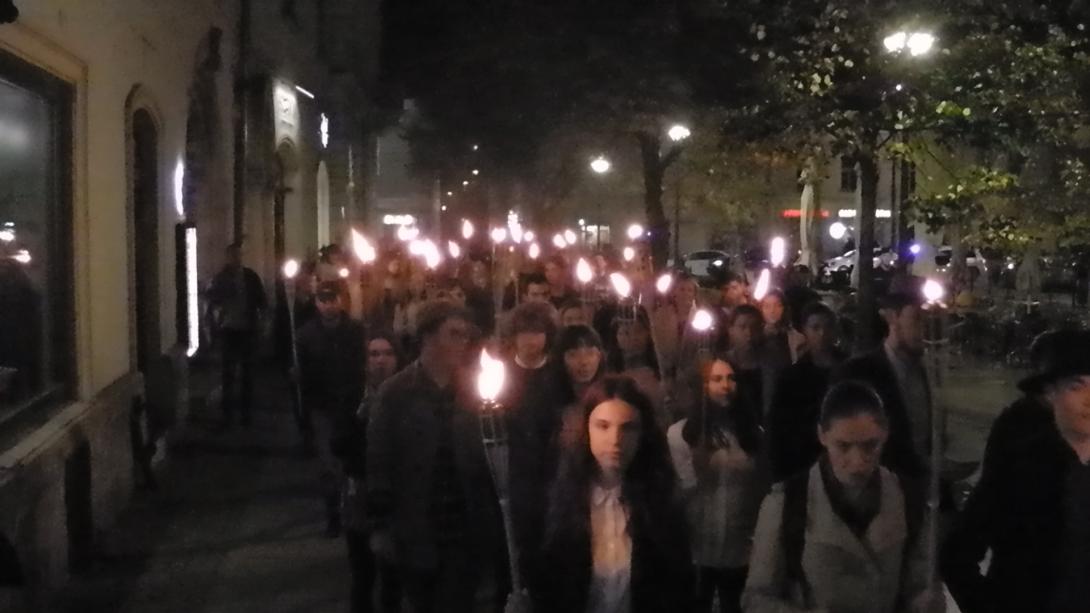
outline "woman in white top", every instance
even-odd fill
[[[564,443],[558,474],[550,494],[542,561],[531,587],[536,613],[670,613],[687,610],[692,585],[689,547],[674,474],[663,432],[657,428],[651,403],[630,377],[608,376],[588,390],[581,405],[582,424],[574,440]]]
[[[890,429],[879,395],[865,383],[847,380],[830,389],[823,402],[818,429],[824,453],[810,471],[776,485],[761,506],[751,565],[743,600],[747,613],[791,613],[818,611],[825,613],[918,613],[943,611],[944,600],[941,590],[928,590],[925,538],[919,537],[926,520],[923,502],[903,487],[896,475],[878,464]]]
[[[721,613],[741,612],[740,602],[750,556],[752,537],[761,501],[767,490],[767,472],[761,459],[762,433],[755,408],[744,404],[745,395],[738,395],[733,366],[723,358],[709,360],[701,369],[702,400],[696,402],[690,409],[688,417],[671,426],[667,436],[671,454],[687,503],[687,511],[697,583],[694,611],[702,613],[711,611],[713,600],[718,593]]]

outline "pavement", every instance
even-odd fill
[[[253,426],[223,429],[218,408],[212,407],[201,390],[213,390],[215,381],[208,373],[195,373],[192,419],[170,453],[171,461],[160,476],[158,490],[138,492],[130,508],[100,543],[103,551],[90,570],[75,576],[50,609],[58,613],[319,613],[348,610],[349,572],[344,540],[324,538],[325,519],[317,485],[315,460],[304,459],[290,410],[288,384],[270,371],[258,376]]]

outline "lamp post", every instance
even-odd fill
[[[510,502],[509,440],[501,404],[498,399],[505,383],[505,368],[503,362],[493,358],[483,349],[480,359],[480,371],[477,381],[480,404],[478,416],[480,435],[489,470],[497,496],[502,517],[508,554],[509,569],[513,595],[522,594],[522,583],[518,568],[520,553],[514,536]]]
[[[908,230],[908,223],[904,210],[910,188],[906,175],[908,171],[908,161],[895,159],[890,160],[891,167],[890,192],[890,209],[892,213],[892,226],[893,244],[899,256],[904,256],[903,247]],[[907,54],[910,58],[921,58],[931,53],[937,40],[933,33],[923,30],[913,30],[903,29],[890,34],[883,39],[883,45],[888,53],[900,56]],[[895,137],[899,143],[904,143],[904,133],[897,129]],[[904,86],[897,84],[896,91],[901,92]],[[900,177],[898,182],[898,164],[901,164]]]
[[[606,158],[601,155],[591,161],[590,166],[591,170],[600,176],[604,175],[610,171],[612,167],[612,163]],[[597,198],[596,241],[596,248],[601,250],[602,209],[601,198]]]
[[[680,216],[682,185],[683,178],[682,173],[678,173],[675,189],[674,216],[674,259],[675,263],[679,263],[681,259],[680,246]],[[686,126],[682,124],[676,124],[668,130],[667,135],[676,146],[688,139],[691,135],[691,130]]]

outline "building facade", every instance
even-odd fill
[[[364,212],[369,150],[370,84],[377,65],[378,2],[363,0],[312,2],[232,0],[145,1],[17,0],[18,19],[0,26],[0,540],[16,552],[21,589],[0,591],[0,598],[30,599],[32,611],[43,609],[46,595],[94,557],[97,538],[111,525],[134,492],[169,455],[170,440],[187,423],[189,365],[208,337],[200,325],[201,291],[221,265],[225,246],[243,240],[246,264],[261,273],[272,295],[279,262],[288,254],[303,255],[332,240]]]

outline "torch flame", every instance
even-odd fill
[[[631,292],[632,288],[631,284],[625,276],[619,273],[612,273],[610,276],[610,281],[614,289],[622,299],[628,298]]]
[[[524,233],[524,240],[528,242],[533,242],[536,237],[535,233],[531,230],[525,230]]]
[[[497,244],[502,244],[506,240],[507,236],[507,230],[503,228],[494,228],[491,232],[491,237],[493,241]]]
[[[673,280],[673,275],[667,273],[660,276],[656,282],[656,288],[659,293],[664,295],[667,294],[672,286]]]
[[[422,254],[421,254],[424,258],[426,266],[430,269],[434,270],[439,266],[442,260],[442,257],[438,247],[431,239],[423,241]]]
[[[461,248],[456,242],[452,241],[448,241],[448,251],[451,257],[455,259],[459,258],[461,254]]]
[[[714,323],[714,320],[710,312],[705,309],[699,309],[694,314],[691,323],[692,328],[699,333],[704,333],[711,329]]]
[[[482,350],[480,361],[480,365],[481,369],[477,380],[479,394],[482,400],[489,402],[493,402],[498,398],[499,394],[503,387],[505,378],[505,368],[502,361],[494,359],[489,355],[487,350]]]
[[[540,246],[536,243],[532,243],[529,248],[528,252],[529,258],[536,260],[540,255],[541,251]]]
[[[945,288],[937,281],[933,279],[928,279],[924,284],[922,290],[924,296],[928,303],[934,304],[940,302],[945,295]]]
[[[377,254],[375,249],[365,237],[355,229],[351,229],[351,240],[353,249],[358,259],[364,264],[369,264],[374,262],[377,258]]]
[[[577,238],[575,232],[570,229],[565,229],[563,235],[563,236],[568,245],[575,245]]]
[[[623,257],[626,262],[631,262],[635,257],[635,249],[630,246],[626,246],[623,250]]]
[[[472,223],[467,219],[463,219],[462,224],[461,230],[463,238],[467,241],[471,239],[474,234],[475,229]]]
[[[284,263],[282,271],[285,278],[292,279],[298,274],[300,267],[299,262],[294,259],[289,259]]]
[[[419,256],[424,255],[425,251],[425,241],[417,239],[409,241],[408,250],[410,255]]]
[[[593,279],[594,273],[589,263],[585,259],[581,258],[577,261],[576,270],[576,276],[579,282],[583,284],[587,284]]]
[[[567,247],[567,243],[563,236],[558,233],[552,239],[553,245],[558,249],[563,249]]]
[[[414,227],[406,226],[400,226],[397,231],[397,238],[404,243],[416,239],[419,234],[419,229]]]
[[[347,279],[349,277],[350,273],[349,269],[344,267],[341,267],[338,272],[339,276],[343,279]]]
[[[778,267],[784,264],[786,257],[786,242],[784,238],[780,237],[776,237],[772,239],[770,247],[770,262],[773,267]]]
[[[771,274],[768,269],[764,269],[761,273],[755,288],[753,296],[756,300],[760,301],[768,294],[771,283]]]

